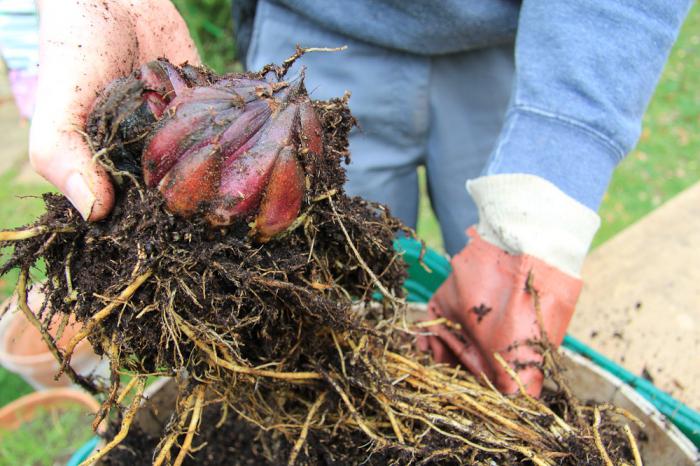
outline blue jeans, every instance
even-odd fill
[[[425,165],[431,203],[440,223],[447,252],[455,255],[466,243],[465,229],[478,221],[476,209],[465,189],[465,180],[480,176],[502,127],[510,95],[514,71],[512,45],[495,47],[468,52],[436,56],[421,56],[378,47],[332,32],[285,8],[264,0],[259,3],[246,64],[249,69],[258,69],[270,62],[279,63],[293,53],[296,44],[306,47],[333,47],[348,45],[347,51],[331,53],[310,53],[297,62],[289,73],[296,73],[301,65],[308,66],[305,83],[313,99],[325,99],[342,96],[346,90],[351,91],[350,108],[360,124],[350,137],[352,162],[348,167],[348,193],[386,204],[408,226],[415,228],[418,214],[418,166]]]

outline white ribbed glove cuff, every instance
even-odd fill
[[[481,177],[467,182],[467,188],[479,211],[479,223],[476,230],[483,239],[511,254],[528,254],[545,262],[574,277],[579,277],[582,265],[594,235],[599,227],[601,219],[595,212],[567,195],[550,182],[538,176],[523,174],[500,174]]]

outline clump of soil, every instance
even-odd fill
[[[381,205],[345,195],[343,162],[348,162],[348,134],[354,123],[345,98],[312,104],[322,128],[323,151],[297,149],[294,161],[302,167],[305,185],[299,214],[283,233],[261,242],[250,230],[254,212],[225,226],[212,227],[205,215],[174,215],[158,190],[146,188],[136,160],[159,120],[133,113],[147,89],[132,80],[111,90],[92,116],[88,130],[97,158],[111,171],[119,188],[114,212],[102,222],[86,223],[62,195],[45,194],[47,213],[30,226],[0,235],[0,246],[14,246],[13,256],[0,268],[0,275],[17,266],[20,270],[18,292],[20,308],[39,327],[57,315],[74,317],[85,326],[61,353],[45,331],[45,338],[69,375],[86,388],[104,393],[104,403],[96,423],[116,407],[123,412],[118,432],[92,461],[110,452],[139,451],[153,448],[153,464],[182,464],[190,454],[214,455],[245,443],[251,455],[260,453],[273,464],[342,464],[474,463],[598,464],[606,457],[631,460],[629,443],[613,408],[583,408],[562,388],[560,397],[548,405],[524,395],[508,398],[461,371],[438,365],[412,347],[416,331],[406,321],[402,287],[406,266],[391,245],[396,235],[406,229]],[[177,405],[160,438],[147,441],[130,431],[147,375],[179,376]],[[97,352],[110,357],[113,371],[109,387],[102,388],[76,375],[69,365],[73,347],[87,337]],[[187,85],[206,85],[239,79],[271,79],[280,86],[291,60],[278,67],[270,66],[256,74],[218,77],[207,71],[186,67],[177,69]],[[47,281],[40,286],[47,300],[35,319],[25,304],[30,270],[40,259],[46,263]],[[210,446],[196,454],[197,432],[205,432]],[[122,388],[119,373],[131,373],[131,382]],[[210,422],[210,413],[225,413],[220,424]],[[123,103],[127,101],[130,120],[120,117]],[[549,351],[548,368],[556,367]],[[374,294],[382,298],[371,305]],[[240,441],[225,443],[232,436]]]

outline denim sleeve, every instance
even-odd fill
[[[636,144],[641,130],[641,120],[682,22],[693,0],[580,0],[572,1],[550,0],[525,0],[522,5],[516,39],[516,74],[512,97],[504,125],[484,174],[525,173],[540,176],[552,182],[567,194],[593,210],[597,210],[615,167]]]

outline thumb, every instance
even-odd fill
[[[36,171],[59,189],[71,202],[85,220],[95,221],[103,219],[111,211],[114,201],[114,190],[109,175],[93,159],[92,153],[81,135],[75,128],[55,125],[41,118],[37,118],[32,122],[29,152],[31,164]]]

